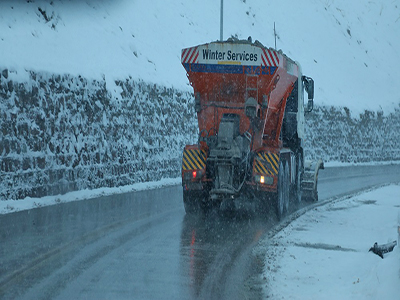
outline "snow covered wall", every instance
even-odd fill
[[[306,115],[306,138],[305,145],[307,157],[313,159],[323,158],[325,162],[363,163],[368,162],[388,162],[400,160],[400,141],[398,137],[400,130],[400,104],[393,112],[386,114],[380,110],[376,112],[367,110],[362,113],[353,116],[347,107],[327,106],[316,106],[313,112]]]
[[[7,70],[2,70],[0,78],[0,199],[19,199],[29,196],[40,196],[63,193],[74,190],[86,188],[111,187],[164,178],[178,177],[180,174],[182,149],[187,142],[193,142],[196,136],[194,107],[189,93],[182,93],[176,90],[129,79],[112,83],[113,92],[118,89],[118,93],[109,93],[105,80],[90,80],[77,76],[30,72],[26,82],[17,82],[12,80],[13,74]]]
[[[0,199],[20,199],[30,195],[34,197],[64,193],[70,191],[88,188],[111,187],[180,176],[182,150],[185,144],[196,142],[197,124],[193,97],[191,93],[128,78],[122,81],[91,80],[78,76],[52,74],[44,72],[27,72],[25,82],[14,81],[13,77],[22,78],[4,68],[0,76]],[[400,130],[400,107],[386,117],[382,112],[367,111],[353,118],[347,108],[318,106],[306,117],[306,155],[310,158],[322,158],[326,161],[359,162],[400,160],[400,142],[397,135]]]

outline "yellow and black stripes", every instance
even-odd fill
[[[277,154],[265,152],[258,152],[260,153],[256,153],[255,160],[254,158],[253,172],[259,174],[264,175],[268,175],[277,176],[279,169],[279,155]]]
[[[206,151],[203,149],[184,149],[183,156],[182,164],[182,168],[184,171],[193,170],[197,170],[204,169],[206,165],[206,160],[207,156],[206,155]]]

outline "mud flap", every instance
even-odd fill
[[[194,191],[190,190],[191,191],[184,190],[183,193],[183,201],[186,214],[198,214],[204,212],[205,208],[204,200],[205,196],[204,192],[200,190],[199,191],[195,190]]]

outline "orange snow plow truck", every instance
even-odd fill
[[[317,202],[318,196],[317,187],[318,171],[323,168],[323,161],[305,161],[303,145],[304,137],[304,113],[313,109],[314,79],[302,75],[300,65],[279,51],[265,47],[257,41],[253,42],[246,40],[229,39],[223,42],[215,42],[184,49],[181,54],[181,60],[194,91],[195,110],[198,118],[199,134],[197,144],[184,146],[182,162],[183,201],[186,213],[196,213],[214,207],[223,210],[233,210],[247,207],[266,210],[275,209],[279,219],[289,210],[290,201],[297,202],[307,198]],[[304,107],[304,89],[308,95],[308,101],[306,109]]]

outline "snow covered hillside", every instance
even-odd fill
[[[124,79],[130,77],[183,90],[189,90],[184,70],[180,63],[180,52],[182,48],[219,39],[219,1],[212,0],[172,1],[155,0],[149,1],[110,0],[62,1],[29,0],[25,1],[0,1],[0,35],[1,69],[8,69],[21,80],[29,78],[25,70],[44,71],[57,74],[79,75],[91,79],[98,79],[105,75],[109,91],[119,92],[113,83],[115,79]],[[301,63],[305,74],[314,78],[316,82],[316,101],[320,104],[346,106],[356,113],[362,112],[366,109],[389,111],[400,104],[400,96],[396,89],[400,72],[400,2],[396,0],[366,1],[328,0],[280,1],[243,0],[224,1],[224,39],[234,34],[243,39],[250,36],[269,46],[274,47],[273,25],[276,21],[277,35],[277,48]]]

